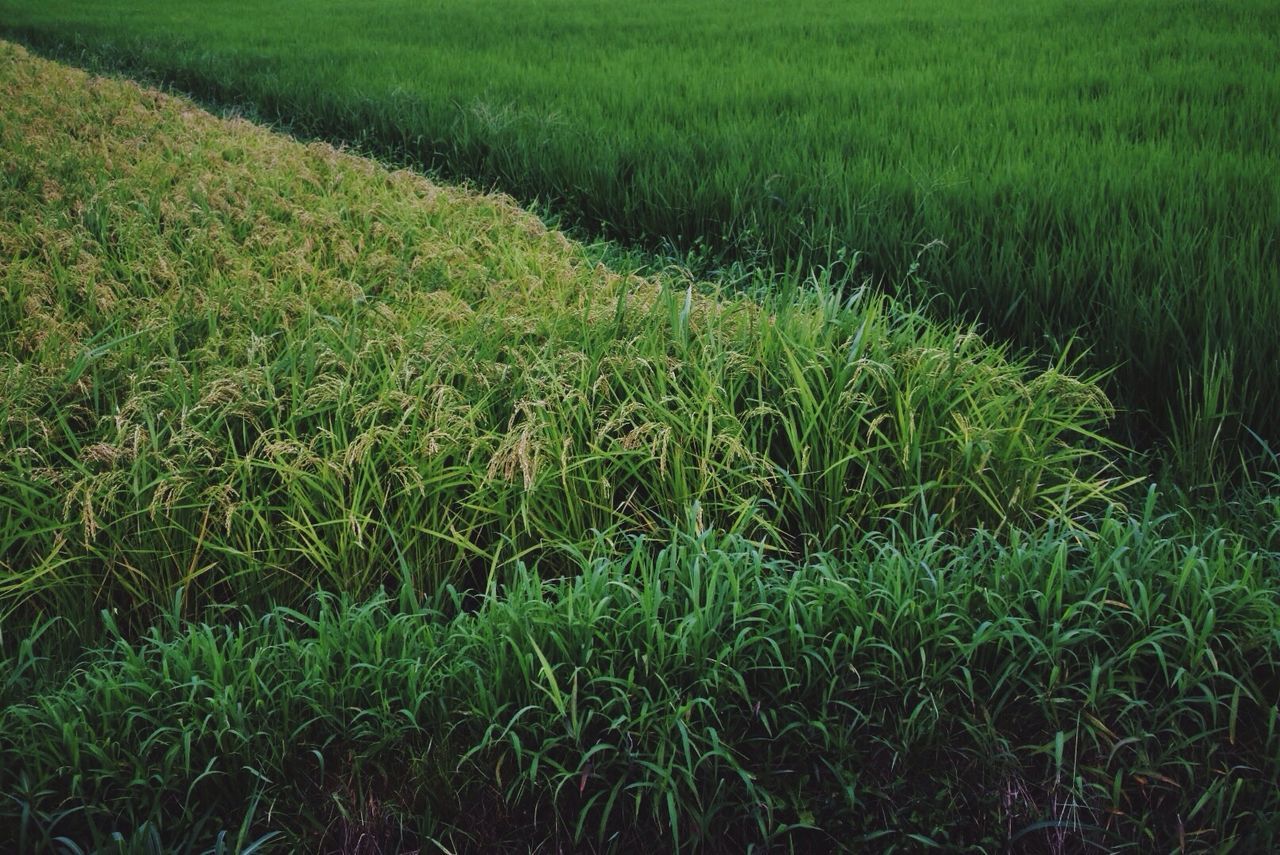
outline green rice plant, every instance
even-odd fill
[[[221,607],[190,623],[173,610],[141,637],[122,634],[107,614],[108,639],[0,715],[0,827],[39,845],[62,838],[92,844],[145,824],[164,842],[231,829],[280,849],[388,851],[437,846],[449,851],[780,848],[803,852],[834,848],[1077,851],[1264,851],[1276,842],[1280,764],[1280,603],[1275,554],[1253,552],[1222,531],[1182,537],[1154,512],[1154,492],[1140,517],[1105,514],[1094,529],[957,539],[924,526],[862,535],[841,551],[797,563],[768,557],[756,544],[697,528],[695,509],[683,530],[658,541],[601,539],[581,552],[570,567],[522,567],[486,592],[401,590],[369,600],[324,595],[300,609]]]
[[[1206,347],[1197,371],[1187,376],[1176,406],[1182,415],[1174,420],[1169,443],[1172,466],[1187,477],[1191,486],[1201,489],[1209,489],[1227,480],[1219,469],[1223,462],[1222,447],[1231,437],[1223,435],[1239,425],[1227,408],[1235,398],[1231,390],[1236,374],[1230,355]]]
[[[1163,515],[1154,489],[1133,517],[1103,429],[1111,406],[1062,345],[1053,364],[1034,368],[965,328],[948,327],[873,291],[841,292],[836,268],[811,277],[755,275],[734,294],[674,273],[623,275],[503,198],[453,190],[320,144],[301,143],[132,84],[90,77],[0,44],[0,422],[0,847],[74,852],[577,849],[953,849],[1266,850],[1279,837],[1280,558],[1274,489],[1235,498],[1247,517],[1225,529]],[[1207,350],[1205,379],[1189,381],[1186,402],[1203,413],[1179,447],[1210,468],[1236,374]],[[497,128],[520,117],[479,110]]]
[[[0,195],[0,278],[10,284],[0,343],[0,615],[80,619],[106,606],[139,623],[184,591],[183,607],[296,601],[314,588],[365,594],[387,583],[482,585],[514,559],[607,533],[659,533],[696,504],[705,526],[743,534],[771,549],[798,555],[922,513],[953,529],[1025,527],[1094,514],[1118,498],[1123,483],[1098,432],[1112,411],[1092,378],[1078,378],[1069,359],[1035,370],[965,328],[945,327],[871,292],[843,296],[823,282],[794,283],[761,300],[732,296],[684,278],[624,276],[591,261],[584,250],[501,198],[451,190],[317,143],[307,146],[240,121],[218,120],[183,100],[61,67],[6,46],[0,68],[0,145],[10,154]]]
[[[1275,444],[1280,411],[1270,380],[1280,356],[1280,174],[1276,172],[1280,14],[1271,0],[1075,2],[1052,0],[924,0],[907,5],[845,0],[658,0],[628,5],[605,0],[377,2],[222,0],[190,4],[132,0],[0,0],[0,24],[7,33],[81,62],[141,73],[307,133],[350,142],[540,202],[612,238],[722,257],[835,266],[856,283],[865,275],[913,297],[938,295],[1003,338],[1052,356],[1074,335],[1086,342],[1091,370],[1115,370],[1108,392],[1123,405],[1127,433],[1142,444],[1195,423],[1176,403],[1210,345],[1234,364],[1229,426],[1224,446],[1252,430]]]

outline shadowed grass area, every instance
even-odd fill
[[[925,512],[954,529],[1024,527],[1098,510],[1116,497],[1117,479],[1093,433],[1111,411],[1097,387],[1063,369],[1030,370],[969,330],[940,326],[881,297],[838,298],[820,287],[792,287],[761,302],[712,293],[685,279],[625,277],[588,262],[584,251],[502,198],[450,190],[319,144],[306,146],[241,121],[217,120],[188,102],[54,65],[6,45],[0,68],[0,144],[9,153],[0,187],[0,254],[6,299],[0,319],[0,503],[0,609],[74,616],[107,604],[129,608],[168,603],[179,586],[194,600],[251,603],[294,598],[315,587],[358,592],[407,575],[419,589],[482,579],[516,554],[605,532],[656,532],[697,503],[706,526],[745,535],[776,551],[839,546],[846,536]]]
[[[214,100],[246,105],[308,133],[349,140],[539,200],[616,238],[784,263],[802,259],[846,270],[852,260],[892,288],[912,265],[961,311],[977,315],[1000,336],[1051,354],[1080,331],[1095,369],[1118,368],[1109,392],[1135,415],[1126,424],[1144,443],[1155,430],[1173,443],[1179,475],[1197,485],[1231,452],[1246,426],[1275,444],[1280,437],[1280,405],[1270,380],[1280,357],[1280,174],[1276,169],[1280,104],[1280,7],[1270,0],[964,0],[923,0],[902,5],[864,0],[652,0],[638,5],[599,0],[376,2],[213,0],[194,5],[132,0],[0,0],[0,24],[13,34],[82,61],[147,73]]]
[[[957,547],[941,532],[894,530],[799,564],[767,560],[753,544],[695,531],[625,550],[602,542],[563,578],[522,568],[478,599],[447,588],[423,598],[409,588],[371,602],[326,598],[299,611],[220,609],[208,623],[183,623],[172,613],[141,639],[114,635],[66,677],[36,661],[51,642],[38,638],[9,671],[26,680],[0,717],[0,816],[29,847],[61,835],[105,845],[112,831],[130,836],[133,850],[200,851],[222,829],[234,840],[303,851],[391,852],[440,845],[449,851],[634,851],[637,846],[740,852],[762,843],[786,851],[915,851],[936,845],[952,851],[1267,851],[1277,832],[1280,751],[1277,556],[1249,552],[1222,533],[1182,539],[1149,514],[1136,520],[1108,514],[1091,535],[1063,530],[1001,542],[985,535]]]

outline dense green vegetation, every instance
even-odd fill
[[[504,198],[451,189],[317,142],[309,145],[128,82],[93,77],[0,43],[0,812],[0,849],[124,852],[606,850],[693,848],[1048,850],[1266,850],[1280,835],[1280,489],[1261,480],[1215,510],[1230,526],[1209,526],[1133,476],[1127,453],[1106,439],[1113,412],[1099,382],[1058,345],[1036,358],[869,288],[850,291],[838,270],[800,277],[755,269],[729,289],[673,271],[640,273],[564,237]],[[145,66],[155,58],[140,41],[126,54]],[[238,35],[247,54],[269,37]]]
[[[938,326],[877,296],[844,300],[820,290],[718,299],[685,280],[624,277],[591,263],[582,250],[508,202],[441,189],[408,172],[389,174],[322,144],[305,148],[245,123],[228,125],[180,104],[71,75],[54,101],[25,64],[9,72],[0,143],[9,155],[1,192],[6,291],[0,476],[6,519],[0,541],[7,572],[0,596],[67,617],[118,594],[131,603],[167,603],[176,584],[230,602],[264,602],[278,591],[321,582],[331,590],[365,590],[405,567],[417,585],[490,571],[494,561],[546,544],[588,541],[594,532],[653,533],[697,503],[706,526],[744,534],[774,549],[839,546],[847,535],[923,512],[956,529],[1032,525],[1104,509],[1120,479],[1090,436],[1110,411],[1098,389],[1060,370],[1032,371],[969,331]]]
[[[1280,436],[1280,405],[1272,391],[1280,324],[1280,129],[1280,8],[1271,0],[1072,2],[1066,0],[770,3],[735,0],[664,0],[630,4],[601,0],[340,3],[329,0],[216,0],[194,4],[128,0],[0,0],[0,26],[28,40],[86,60],[145,72],[221,102],[241,103],[304,131],[357,142],[529,198],[541,198],[575,219],[629,240],[732,252],[783,266],[803,260],[843,273],[857,254],[854,282],[867,273],[925,296],[942,295],[1007,338],[1052,354],[1078,330],[1096,369],[1117,369],[1110,391],[1126,409],[1141,409],[1175,439],[1188,482],[1211,476],[1202,462],[1249,428],[1274,443]],[[1142,440],[1146,416],[1125,422]],[[926,284],[903,276],[915,264]]]
[[[0,714],[0,780],[15,796],[0,811],[29,845],[61,835],[93,843],[120,831],[139,852],[153,839],[194,850],[225,828],[231,841],[293,843],[302,851],[395,852],[438,841],[449,851],[516,851],[704,844],[731,853],[758,842],[824,852],[838,843],[863,850],[980,849],[1147,851],[1265,851],[1277,830],[1280,763],[1278,593],[1263,561],[1216,535],[1199,542],[1170,540],[1157,520],[1108,517],[1093,535],[1060,531],[1003,545],[985,536],[955,548],[939,533],[899,531],[799,565],[763,560],[759,549],[734,538],[679,533],[656,555],[641,541],[617,558],[583,559],[567,578],[521,570],[474,603],[450,588],[421,599],[412,588],[366,603],[332,599],[306,612],[222,610],[213,624],[181,624],[174,616],[140,639],[115,635],[63,683],[40,683],[40,638],[21,657],[7,690],[16,702]]]

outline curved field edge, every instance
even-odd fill
[[[967,329],[935,324],[887,299],[798,289],[760,302],[711,293],[689,280],[617,276],[504,198],[456,191],[320,144],[305,145],[242,121],[217,119],[181,99],[57,65],[3,46],[0,140],[7,154],[0,191],[0,255],[6,299],[0,309],[0,415],[6,427],[0,450],[0,606],[7,613],[76,615],[110,603],[139,616],[183,587],[193,601],[256,602],[300,596],[313,587],[358,593],[407,576],[420,589],[481,581],[514,557],[571,546],[593,535],[655,533],[696,506],[703,526],[741,534],[784,554],[834,546],[897,520],[927,514],[954,531],[1036,527],[1097,512],[1115,500],[1122,482],[1095,433],[1111,412],[1097,386],[1060,368],[1032,371]]]
[[[354,141],[539,199],[626,240],[670,241],[682,249],[733,246],[741,253],[780,264],[803,259],[845,270],[857,252],[862,269],[897,283],[919,265],[911,290],[944,295],[1013,342],[1051,352],[1077,333],[1087,342],[1094,369],[1115,369],[1108,391],[1124,406],[1127,434],[1144,446],[1167,439],[1175,473],[1190,486],[1211,483],[1253,432],[1275,444],[1280,412],[1269,379],[1280,356],[1272,330],[1280,325],[1280,177],[1274,168],[1280,79],[1274,60],[1280,17],[1266,1],[1084,3],[937,0],[891,8],[882,3],[747,4],[728,0],[667,0],[634,9],[603,0],[518,4],[485,2],[423,4],[384,0],[367,7],[322,0],[294,3],[132,4],[115,15],[111,4],[56,0],[47,4],[8,3],[9,32],[80,59],[150,73],[193,92],[254,108],[311,132]]]
[[[1268,851],[1278,832],[1280,609],[1274,560],[1218,537],[1174,538],[1149,507],[1139,519],[1107,514],[1092,535],[1060,530],[1003,542],[983,534],[955,547],[940,532],[897,530],[797,564],[768,558],[753,544],[687,527],[662,539],[580,555],[566,577],[521,567],[479,599],[446,588],[424,597],[410,587],[370,601],[327,597],[300,610],[220,608],[205,624],[172,612],[142,637],[111,633],[68,673],[43,662],[63,624],[41,626],[8,665],[0,701],[0,820],[27,849],[54,845],[60,836],[108,851],[201,851],[223,833],[227,852],[251,842],[280,851],[634,851],[638,845],[673,850],[891,851],[938,847],[953,851]]]

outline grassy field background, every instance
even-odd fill
[[[534,200],[613,237],[718,258],[827,265],[836,277],[854,269],[921,298],[944,298],[934,311],[975,315],[1004,337],[1054,357],[1077,331],[1095,369],[1117,369],[1108,390],[1125,409],[1146,411],[1125,422],[1138,442],[1152,423],[1173,443],[1189,479],[1210,477],[1205,461],[1246,427],[1273,441],[1280,436],[1280,404],[1273,392],[1280,329],[1280,129],[1280,8],[1269,2],[1106,2],[922,0],[907,4],[813,0],[790,4],[712,0],[493,2],[219,0],[191,5],[132,0],[0,1],[0,29],[34,43],[93,62],[144,72],[204,97],[249,105],[257,114],[307,132],[353,141]]]
[[[887,297],[763,277],[752,297],[679,274],[623,274],[504,198],[451,189],[317,142],[310,145],[126,81],[92,77],[0,43],[0,282],[0,745],[0,847],[75,852],[398,851],[437,844],[449,851],[787,848],[960,849],[1263,850],[1279,835],[1280,507],[1273,492],[1217,530],[1165,512],[1158,489],[1134,490],[1118,450],[1096,435],[1112,411],[1092,379],[1018,360],[970,328],[937,322]]]
[[[1249,429],[1277,438],[1277,62],[1278,11],[1261,3],[806,3],[402,2],[0,2],[0,28],[76,63],[169,82],[221,105],[222,117],[154,88],[61,65],[0,41],[0,851],[103,853],[318,851],[828,851],[1269,851],[1280,835],[1280,471],[1229,484],[1227,462]],[[246,121],[245,114],[516,193],[610,240],[584,246],[502,195],[462,188]],[[1181,483],[1211,491],[1173,491],[1115,436],[1146,441]]]

